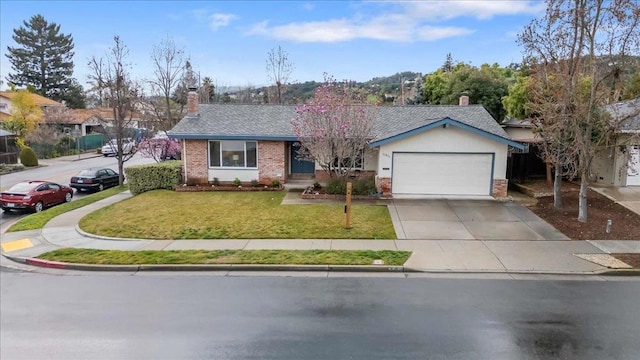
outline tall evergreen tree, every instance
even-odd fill
[[[55,23],[49,23],[43,16],[38,14],[31,17],[29,21],[24,21],[22,26],[13,30],[13,40],[17,43],[16,47],[7,46],[8,52],[7,57],[11,63],[14,73],[8,74],[7,81],[21,86],[26,85],[31,85],[42,95],[58,101],[62,99],[62,97],[70,83],[74,65],[72,60],[74,53],[73,37],[69,34],[60,33],[60,26]]]

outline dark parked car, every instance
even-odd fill
[[[101,191],[106,188],[119,185],[119,174],[109,168],[98,168],[94,169],[83,170],[75,176],[71,178],[69,186],[76,189],[79,191]]]
[[[73,195],[73,189],[64,185],[43,181],[25,181],[12,186],[9,190],[5,191],[0,194],[0,203],[3,211],[14,210],[29,210],[39,212],[45,208],[65,202],[71,202]]]

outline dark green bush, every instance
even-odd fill
[[[280,181],[277,179],[273,179],[271,183],[272,187],[277,188],[279,188],[281,185]]]
[[[343,178],[331,178],[327,183],[325,190],[327,194],[346,194],[346,180]]]
[[[371,177],[365,177],[351,180],[348,180],[352,182],[352,195],[370,195],[376,192],[375,179]],[[337,194],[346,195],[346,186],[347,180],[344,178],[336,178],[328,180],[325,190],[327,194]]]
[[[26,146],[21,149],[19,156],[20,157],[20,161],[24,166],[29,167],[38,166],[38,160],[36,154],[32,148]]]
[[[353,182],[352,193],[354,195],[371,195],[377,192],[375,184],[375,179],[372,177],[365,177],[357,179]]]
[[[242,184],[240,179],[239,178],[235,178],[232,183],[235,186],[241,186],[241,184]]]
[[[125,172],[131,193],[135,195],[148,191],[158,189],[165,189],[174,190],[176,186],[181,183],[181,173],[182,169],[181,165],[181,161],[166,161],[164,162],[147,165],[132,166],[125,169]]]
[[[76,151],[76,141],[72,138],[68,136],[64,137],[60,138],[56,144],[55,145],[54,150],[57,154],[61,154],[65,155]]]

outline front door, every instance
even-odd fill
[[[300,143],[296,142],[291,144],[290,149],[291,174],[315,174],[315,163],[311,161],[307,161],[298,159],[298,150],[300,147]]]
[[[630,156],[627,171],[627,179],[626,186],[640,186],[640,145],[634,145],[629,147],[630,151]]]

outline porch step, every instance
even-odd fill
[[[314,182],[314,179],[289,179],[284,185],[285,188],[289,190],[294,189],[305,189],[311,186],[313,186]]]
[[[289,174],[288,178],[288,182],[292,181],[301,180],[309,180],[313,181],[313,180],[315,176],[314,174]]]

